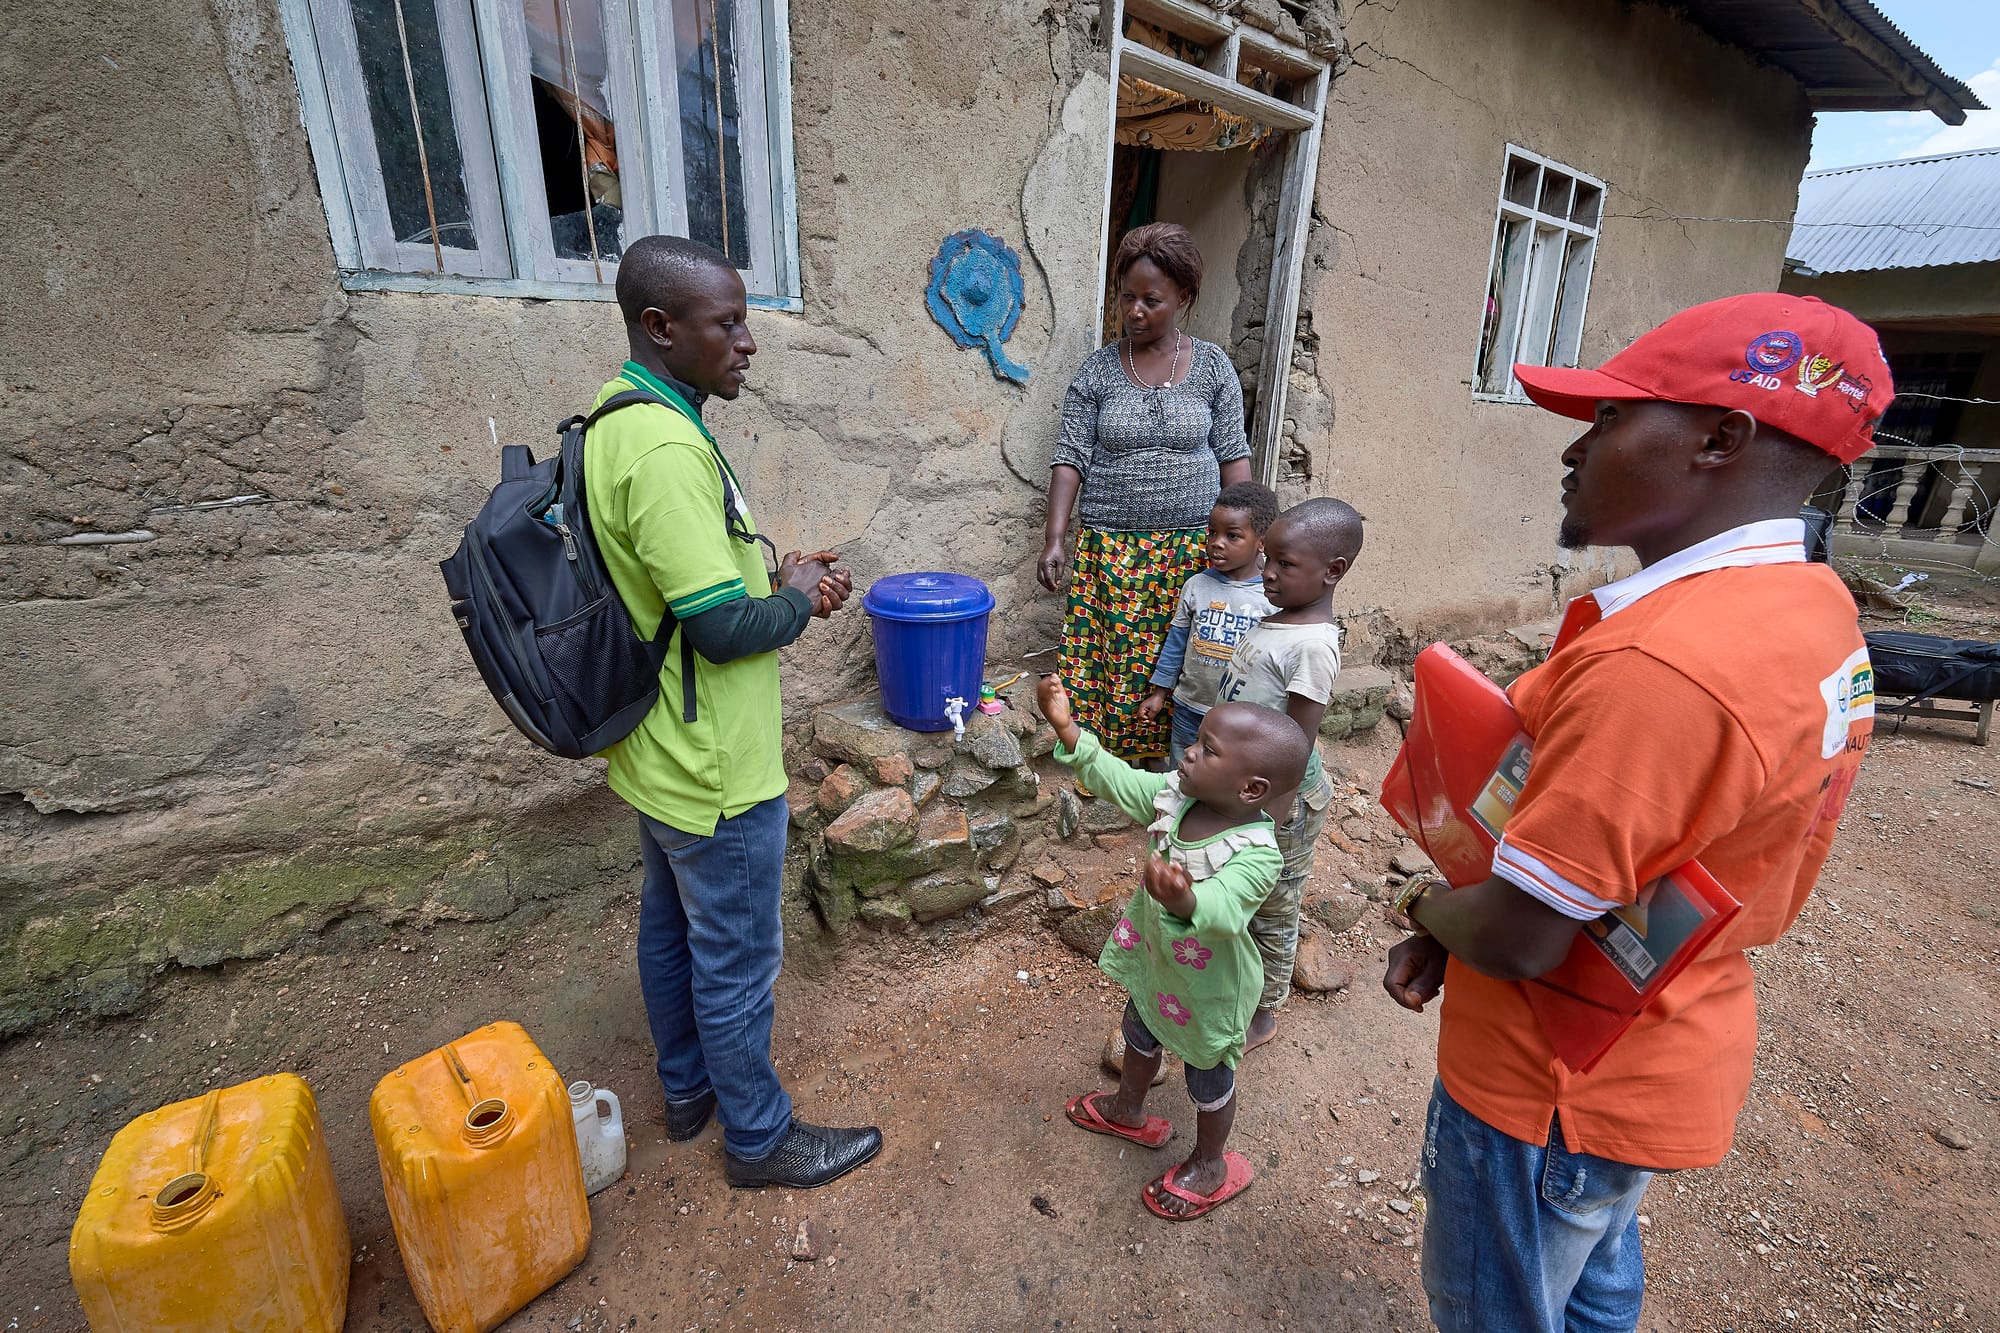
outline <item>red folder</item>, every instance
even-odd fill
[[[1449,648],[1436,643],[1415,659],[1415,705],[1401,750],[1383,783],[1381,804],[1427,853],[1454,888],[1480,883],[1492,874],[1492,855],[1528,776],[1533,745],[1505,693]],[[1689,862],[1642,890],[1636,903],[1585,923],[1565,961],[1545,976],[1523,984],[1531,1007],[1560,1059],[1572,1071],[1587,1074],[1641,1013],[1741,910],[1741,905],[1696,862]]]

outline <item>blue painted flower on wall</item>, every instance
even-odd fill
[[[1023,305],[1024,285],[1018,256],[1001,239],[975,228],[949,235],[932,263],[926,302],[933,316],[961,348],[983,347],[995,375],[1025,385],[1031,371],[1009,360],[1001,347],[1016,327]]]

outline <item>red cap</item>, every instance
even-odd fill
[[[1513,371],[1532,401],[1552,412],[1580,420],[1593,420],[1597,400],[1658,400],[1741,409],[1847,464],[1873,447],[1872,428],[1894,396],[1893,383],[1875,332],[1848,312],[1813,297],[1774,293],[1751,293],[1704,303],[1680,312],[1637,339],[1597,370],[1516,365]]]

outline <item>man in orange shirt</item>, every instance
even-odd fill
[[[1643,569],[1572,606],[1567,625],[1586,624],[1509,691],[1533,744],[1530,771],[1484,882],[1455,890],[1436,880],[1411,885],[1399,904],[1416,934],[1393,949],[1383,983],[1396,1002],[1416,1011],[1443,989],[1438,1078],[1428,1115],[1421,1174],[1428,1196],[1423,1272],[1434,1320],[1444,1330],[1633,1330],[1644,1286],[1636,1208],[1654,1172],[1710,1165],[1726,1154],[1751,1078],[1756,1029],[1751,973],[1742,950],[1776,940],[1796,917],[1821,868],[1872,725],[1872,676],[1851,597],[1830,569],[1806,562],[1800,505],[1833,464],[1862,455],[1894,389],[1875,334],[1849,314],[1811,298],[1754,293],[1699,305],[1667,320],[1597,370],[1516,366],[1515,375],[1538,405],[1592,424],[1564,453],[1562,545],[1631,546]],[[1632,903],[1667,872],[1695,858],[1745,906],[1735,920],[1674,980],[1587,1075],[1564,1067],[1530,1010],[1526,989],[1565,959],[1585,923]]]

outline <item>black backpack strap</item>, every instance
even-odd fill
[[[658,397],[648,392],[636,389],[623,391],[613,395],[595,408],[586,417],[576,418],[586,429],[604,416],[623,407],[641,403],[668,406]]]
[[[637,390],[627,390],[613,395],[587,414],[575,414],[557,423],[555,430],[559,437],[568,437],[571,432],[587,428],[601,417],[622,407],[648,402],[663,405],[656,396]],[[526,454],[525,448],[520,446],[507,446],[503,451],[503,461],[508,450],[519,449]],[[532,456],[527,460],[532,463]]]
[[[612,395],[587,415],[570,417],[557,427],[560,434],[579,427],[585,432],[602,417],[623,407],[643,403],[671,407],[655,394],[635,389]],[[695,651],[687,635],[682,634],[681,646],[683,722],[691,724],[697,720]],[[768,538],[743,531],[729,513],[728,498],[732,484],[718,451],[710,448],[723,490],[725,527],[730,536],[745,542],[761,541],[775,552]],[[669,606],[664,611],[651,643],[656,659],[662,661],[670,639],[679,622]]]
[[[1987,663],[1974,659],[1966,661],[1954,672],[1922,692],[1905,700],[1903,706],[1911,706],[1926,702],[1946,691],[1955,687],[1987,668]]]
[[[525,445],[505,445],[501,450],[502,481],[516,480],[526,477],[535,464],[535,459],[531,450]]]
[[[558,423],[556,430],[559,435],[567,437],[574,431],[579,437],[601,418],[624,407],[645,403],[666,406],[655,394],[635,389],[617,392],[586,414],[576,414]],[[663,662],[667,648],[678,622],[671,608],[666,608],[650,642],[656,663]],[[692,721],[693,695],[690,689],[685,702],[688,720]]]
[[[681,639],[681,648],[683,687],[683,721],[691,725],[696,720],[695,655],[689,636],[682,634]]]

